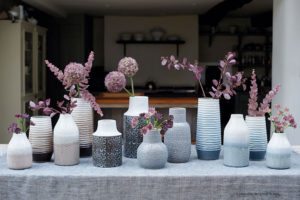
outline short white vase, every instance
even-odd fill
[[[32,165],[32,147],[26,135],[26,133],[18,133],[20,134],[13,133],[13,135],[8,145],[7,150],[7,167],[11,169],[23,169],[30,168]]]
[[[286,133],[273,133],[271,139],[268,144],[267,148],[266,159],[267,167],[274,169],[286,169],[290,168],[291,164],[291,158],[292,148],[288,140]]]
[[[232,114],[229,121],[226,126],[224,132],[224,164],[225,166],[234,167],[245,167],[249,165],[249,130],[244,120],[243,115],[239,114]]]
[[[79,163],[79,130],[71,115],[69,114],[60,114],[59,120],[55,126],[54,131],[54,161],[56,165],[61,165],[68,166],[75,165]]]

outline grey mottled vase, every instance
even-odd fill
[[[95,166],[107,168],[112,167],[116,167],[122,165],[122,136],[95,136],[94,134],[93,139],[93,152],[92,150],[93,163]]]
[[[191,150],[191,133],[189,124],[186,121],[186,109],[184,108],[170,108],[169,111],[169,115],[173,115],[174,119],[173,128],[170,129],[169,128],[164,137],[164,142],[167,147],[168,151],[168,162],[175,163],[181,163],[188,162],[190,158]]]
[[[167,161],[168,155],[168,153],[166,145],[162,143],[161,138],[160,132],[157,130],[151,130],[143,136],[143,141],[139,147],[137,151],[137,157],[139,165],[144,168],[153,169],[159,169],[164,167]]]
[[[137,150],[139,146],[142,142],[143,141],[143,137],[138,126],[134,128],[131,127],[131,121],[133,117],[134,116],[130,116],[124,115],[123,125],[124,127],[123,132],[124,130],[124,156],[130,158],[137,158]]]

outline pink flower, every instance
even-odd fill
[[[120,92],[124,87],[125,89],[126,83],[126,79],[123,73],[116,71],[111,71],[105,78],[105,85],[108,90],[108,91],[113,92]]]
[[[133,77],[137,72],[139,68],[138,69],[138,65],[136,61],[136,60],[130,57],[125,57],[119,61],[118,67],[118,71],[129,77]]]
[[[72,87],[70,86],[75,85],[82,83],[85,84],[88,84],[87,76],[88,76],[87,72],[82,64],[76,63],[70,63],[65,67],[64,73],[63,86],[64,84],[66,88]]]
[[[138,125],[139,119],[138,117],[133,117],[131,121],[131,127],[134,128]]]

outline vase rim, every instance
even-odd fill
[[[38,116],[32,116],[31,118],[37,119],[41,119],[50,118],[50,116],[40,115],[36,115]]]
[[[130,98],[134,98],[143,99],[147,99],[149,97],[147,96],[130,96]]]
[[[265,116],[254,116],[246,115],[246,117],[253,118],[265,118]]]
[[[231,117],[238,118],[243,117],[243,114],[231,114]]]

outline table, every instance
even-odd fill
[[[120,200],[145,200],[149,199],[164,200],[169,199],[173,200],[226,199],[234,200],[239,199],[256,199],[287,200],[300,199],[300,155],[294,152],[292,156],[292,165],[291,169],[285,170],[274,170],[265,167],[265,162],[250,162],[250,167],[240,168],[232,168],[226,167],[222,164],[223,160],[209,161],[204,161],[196,159],[196,153],[194,145],[190,162],[182,164],[175,164],[167,163],[166,168],[157,170],[149,170],[140,168],[137,163],[137,159],[131,159],[123,158],[123,165],[116,168],[98,168],[93,166],[91,158],[85,158],[80,160],[80,165],[64,167],[55,165],[52,163],[34,163],[32,168],[24,170],[10,170],[6,168],[5,160],[5,156],[0,156],[0,200],[18,199],[39,200],[57,199],[66,200],[70,199],[75,200],[83,199]]]

